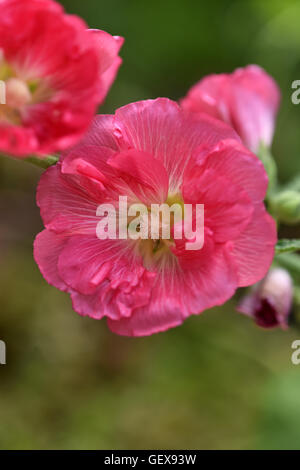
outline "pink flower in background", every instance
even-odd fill
[[[280,327],[284,329],[288,328],[288,317],[291,311],[293,295],[293,283],[290,275],[286,270],[279,268],[275,268],[270,270],[266,277],[260,282],[252,288],[251,292],[243,298],[236,310],[253,318],[256,324],[264,328],[269,328]]]
[[[181,102],[181,106],[185,109],[196,113],[200,113],[204,112],[224,121],[231,125],[241,137],[244,143],[251,151],[257,152],[260,142],[269,147],[271,146],[275,125],[275,121],[280,99],[280,92],[276,83],[263,69],[256,65],[251,65],[236,70],[231,74],[216,74],[205,77],[192,87],[186,96]]]
[[[264,277],[272,261],[276,239],[275,223],[265,210],[263,202],[267,186],[267,177],[261,162],[241,144],[239,138],[229,126],[206,115],[198,116],[184,111],[175,103],[167,99],[158,99],[134,103],[119,109],[114,115],[98,115],[88,133],[79,145],[63,156],[62,160],[43,174],[38,189],[37,200],[46,229],[36,237],[34,249],[35,259],[43,275],[48,282],[71,295],[74,311],[98,319],[107,317],[109,326],[115,333],[132,336],[148,335],[179,325],[189,316],[225,302],[233,295],[238,286],[252,285]],[[172,239],[145,240],[97,239],[96,230],[99,219],[95,214],[100,203],[110,203],[117,207],[119,195],[127,196],[130,203],[140,201],[148,206],[152,203],[175,203],[204,204],[205,218],[205,236],[203,249],[196,251],[186,251],[185,240]]]
[[[65,149],[73,145],[83,134],[91,122],[98,105],[102,102],[114,79],[121,62],[118,53],[123,41],[121,37],[114,37],[103,31],[89,30],[83,20],[75,16],[65,14],[62,7],[52,0],[0,0],[0,80],[5,83],[6,95],[6,104],[0,104],[0,152],[22,157],[32,153],[40,155]]]

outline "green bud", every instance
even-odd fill
[[[300,222],[300,192],[292,190],[285,190],[273,196],[270,202],[272,212],[278,219],[280,221],[287,224],[296,224]]]

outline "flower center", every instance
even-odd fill
[[[11,108],[19,109],[31,102],[32,96],[28,86],[25,82],[17,78],[11,77],[6,82],[6,104]]]
[[[5,61],[1,55],[1,49],[0,52],[0,90],[1,94],[0,99],[0,122],[12,125],[21,125],[26,108],[30,105],[42,102],[51,97],[50,89],[39,79],[30,79],[19,76],[15,70]]]
[[[148,269],[161,265],[174,256],[170,248],[176,245],[172,236],[172,228],[176,222],[178,222],[184,218],[184,204],[180,194],[169,194],[165,204],[155,205],[155,209],[149,207],[147,216],[148,218],[148,238],[139,240],[138,249],[143,258],[144,266]]]

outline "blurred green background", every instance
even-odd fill
[[[0,337],[7,345],[7,365],[0,367],[0,449],[164,449],[168,448],[207,449],[300,449],[300,368],[291,363],[291,341],[300,338],[300,331],[263,331],[234,310],[234,302],[189,319],[181,327],[150,337],[137,339],[117,337],[108,330],[105,322],[82,318],[73,312],[68,296],[47,285],[32,259],[32,244],[35,234],[43,228],[35,202],[35,188],[41,171],[21,162],[1,158],[0,165]],[[108,113],[131,101],[165,95],[176,100],[185,94],[188,88],[205,74],[229,71],[252,62],[261,65],[276,79],[282,89],[282,102],[273,148],[283,182],[300,170],[300,107],[291,103],[291,82],[300,78],[300,2],[289,0],[226,1],[134,0],[64,0],[68,12],[82,16],[92,28],[99,28],[127,38],[121,54],[125,62],[101,112]]]

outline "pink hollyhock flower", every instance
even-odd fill
[[[253,152],[257,152],[260,142],[269,147],[272,142],[275,124],[275,120],[280,100],[280,93],[277,84],[263,69],[256,65],[251,65],[236,70],[231,74],[226,74],[212,75],[205,77],[192,87],[185,98],[181,100],[181,106],[187,110],[198,113],[204,112],[224,121],[231,125],[241,137],[245,145]]]
[[[189,316],[225,302],[233,295],[237,287],[250,285],[264,277],[272,261],[276,239],[275,223],[266,211],[263,202],[267,186],[267,177],[261,162],[241,144],[237,135],[229,126],[206,115],[200,117],[184,111],[175,103],[167,99],[158,99],[134,103],[119,109],[114,115],[97,116],[89,132],[76,148],[64,155],[62,160],[43,174],[38,189],[37,200],[46,229],[37,236],[34,247],[35,259],[43,275],[48,282],[71,295],[74,311],[98,319],[107,316],[110,330],[122,335],[137,336],[148,335],[179,325]],[[127,196],[130,203],[140,201],[148,207],[152,203],[173,203],[204,204],[205,218],[205,238],[203,248],[197,251],[186,250],[185,239],[162,238],[153,240],[110,239],[101,240],[95,235],[99,219],[96,215],[98,204],[109,203],[116,205],[120,195]]]
[[[243,298],[236,310],[253,318],[256,324],[264,328],[269,328],[280,327],[284,329],[288,328],[288,317],[291,311],[293,294],[293,283],[290,275],[286,270],[279,268],[275,268],[270,270],[266,277],[260,282],[252,288],[251,292]]]
[[[87,26],[79,17],[65,14],[62,7],[52,0],[0,0],[0,81],[5,84],[6,104],[0,104],[0,152],[22,157],[31,154],[45,154],[65,149],[73,145],[83,134],[91,122],[97,107],[103,100],[114,79],[121,62],[118,53],[123,41],[121,37],[114,37],[103,31],[87,30]]]

